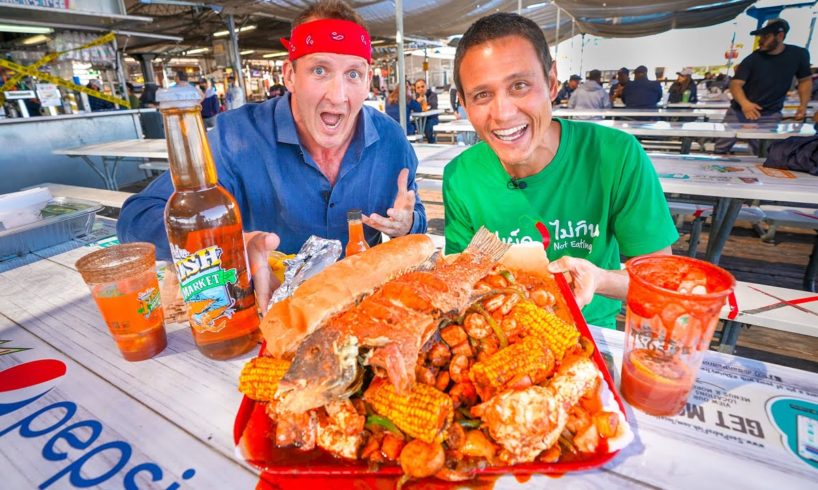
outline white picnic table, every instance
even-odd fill
[[[680,138],[682,142],[682,153],[689,153],[692,140],[700,138],[710,139],[725,138],[756,139],[764,141],[784,139],[793,136],[815,136],[815,130],[812,124],[798,123],[756,124],[747,123],[743,124],[728,124],[713,122],[629,121],[615,120],[590,120],[590,122],[623,131],[635,136]],[[440,132],[474,133],[474,128],[468,120],[459,120],[436,125],[434,130]]]
[[[42,253],[41,257],[0,273],[0,354],[0,457],[5,488],[73,488],[77,487],[120,488],[129,484],[148,488],[254,488],[258,480],[256,471],[238,458],[233,445],[233,425],[241,397],[236,388],[239,371],[247,358],[218,362],[203,357],[195,348],[188,328],[180,324],[168,324],[168,349],[152,359],[131,364],[120,357],[82,279],[73,264],[80,257],[98,247],[89,245],[53,255]],[[779,488],[806,488],[815,485],[818,467],[785,445],[796,437],[792,428],[798,414],[815,424],[818,419],[818,383],[814,374],[730,355],[708,352],[688,406],[676,417],[658,418],[628,409],[627,414],[637,439],[604,467],[555,479],[536,474],[522,486],[526,488],[674,488],[706,485],[715,488],[768,488],[773,480]],[[623,333],[591,327],[598,346],[618,379],[622,353]],[[522,484],[510,475],[497,480],[496,488],[517,488]],[[338,477],[339,488],[355,483]],[[773,412],[782,405],[799,411]]]
[[[116,178],[116,171],[119,164],[123,159],[150,159],[167,160],[168,156],[166,143],[165,139],[129,139],[95,144],[65,149],[53,150],[54,154],[80,158],[88,164],[103,180],[107,189],[112,190],[119,190]],[[94,161],[99,158],[99,165]]]
[[[633,109],[621,108],[599,109],[583,109],[555,108],[552,112],[553,117],[570,118],[614,118],[647,117],[657,119],[690,118],[699,119],[705,121],[723,119],[725,112],[723,109],[701,109],[697,108],[681,109],[667,109],[659,107],[655,109]]]
[[[425,135],[425,128],[429,117],[438,116],[444,113],[444,111],[439,109],[430,109],[430,110],[419,112],[415,112],[411,113],[411,117],[414,121],[416,126],[418,135]]]

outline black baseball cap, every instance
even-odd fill
[[[757,36],[764,35],[770,33],[775,34],[783,32],[784,34],[788,33],[790,27],[787,21],[781,18],[777,18],[768,20],[765,25],[761,28],[750,32],[750,35]]]
[[[627,67],[623,67],[618,70],[618,73],[630,73],[630,71]]]
[[[572,81],[580,81],[583,79],[578,75],[574,74],[570,76],[569,80]]]
[[[634,73],[647,73],[648,71],[647,67],[643,65],[640,65],[634,69]]]

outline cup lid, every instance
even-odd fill
[[[156,91],[156,101],[160,103],[160,108],[177,107],[186,107],[199,104],[202,98],[202,94],[198,88],[192,85],[178,86],[168,88],[163,88]]]

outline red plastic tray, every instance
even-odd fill
[[[244,397],[235,420],[234,429],[234,441],[240,454],[251,465],[261,470],[259,488],[297,488],[304,490],[314,488],[375,488],[392,489],[403,471],[396,465],[385,465],[372,472],[364,462],[337,459],[318,449],[306,452],[295,449],[283,449],[275,448],[270,434],[274,434],[274,425],[264,411],[264,405]],[[491,467],[479,472],[474,480],[457,483],[459,487],[468,486],[484,488],[502,475],[511,474],[521,481],[528,479],[532,474],[548,474],[555,475],[597,468],[614,458],[619,451],[594,455],[580,461],[547,464],[538,462],[508,466]],[[578,329],[584,337],[594,341],[566,280],[560,273],[554,277]],[[599,350],[595,349],[592,357],[614,397],[622,414],[626,414],[625,407]],[[413,484],[410,488],[447,488],[454,484],[437,480],[427,479]]]

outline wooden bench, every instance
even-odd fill
[[[720,315],[724,322],[719,344],[719,351],[733,353],[741,328],[748,328],[753,325],[787,332],[818,337],[818,295],[811,292],[737,281],[734,291],[738,312],[732,315],[729,304],[723,308]]]
[[[130,197],[132,193],[95,188],[52,183],[42,183],[31,187],[47,187],[53,196],[58,197],[64,197],[94,201],[108,207],[120,209],[126,199]]]
[[[769,227],[762,236],[762,241],[773,242],[778,226],[785,226],[808,229],[818,231],[818,210],[810,208],[803,208],[767,205],[760,206],[765,216],[763,220]],[[816,292],[816,276],[818,272],[818,233],[815,234],[813,247],[803,279],[803,289]]]

